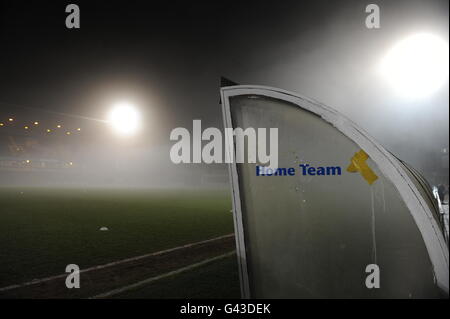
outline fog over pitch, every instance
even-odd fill
[[[422,99],[407,101],[396,96],[376,74],[374,68],[390,47],[400,39],[420,31],[430,32],[448,40],[448,0],[423,2],[399,1],[377,1],[381,9],[381,29],[370,30],[365,27],[365,4],[358,1],[331,3],[327,1],[289,1],[276,5],[257,2],[235,3],[185,3],[181,1],[158,5],[142,2],[127,3],[111,1],[107,3],[77,2],[81,10],[81,29],[65,29],[66,4],[1,2],[0,10],[2,49],[0,53],[0,102],[2,121],[12,115],[18,119],[47,121],[55,112],[73,115],[60,117],[68,125],[81,126],[91,133],[79,136],[72,151],[77,157],[72,161],[85,163],[84,176],[71,179],[74,184],[142,186],[200,185],[199,175],[222,175],[222,185],[227,185],[226,165],[174,164],[169,160],[170,132],[175,127],[191,127],[192,119],[201,119],[206,127],[222,127],[221,111],[218,102],[219,77],[225,76],[237,82],[274,86],[300,93],[328,104],[359,124],[397,156],[417,167],[434,183],[439,183],[437,175],[447,174],[441,160],[443,150],[448,148],[448,84],[432,95]],[[105,119],[113,104],[124,99],[134,103],[141,113],[143,127],[139,134],[125,142],[115,136],[103,125],[82,118]],[[42,185],[41,177],[16,181],[8,177],[9,186],[14,182]],[[67,177],[59,177],[53,183],[66,183]],[[7,178],[2,171],[2,182]]]

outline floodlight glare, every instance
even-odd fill
[[[140,125],[140,117],[138,112],[135,107],[128,103],[123,102],[115,105],[109,115],[108,121],[112,126],[119,134],[128,136],[134,134],[139,129]]]
[[[447,42],[434,35],[425,33],[421,33],[410,36],[396,44],[387,54],[381,62],[380,67],[381,74],[399,95],[410,98],[417,98],[429,95],[437,90],[447,81],[449,74],[449,47]]]

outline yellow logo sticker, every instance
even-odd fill
[[[351,164],[348,166],[347,171],[352,173],[356,172],[360,172],[360,173],[365,180],[369,183],[369,185],[373,184],[378,178],[378,177],[367,164],[366,161],[369,157],[367,153],[363,150],[358,151],[360,152],[355,153],[353,157],[351,159]]]

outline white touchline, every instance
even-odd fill
[[[134,257],[128,258],[113,262],[101,265],[95,266],[80,270],[80,273],[83,273],[91,271],[105,268],[125,263],[163,254],[179,250],[185,248],[187,248],[207,243],[234,236],[234,233],[229,234],[213,238],[206,240],[188,244],[168,249],[147,254]],[[62,274],[39,279],[35,279],[28,282],[2,287],[0,288],[0,292],[14,289],[37,284],[61,278],[67,277],[67,273]]]
[[[155,281],[185,272],[212,262],[218,260],[234,255],[237,251],[233,251],[214,257],[206,259],[200,262],[189,265],[167,273],[146,279],[133,284],[129,285],[119,288],[94,296],[88,299],[96,299],[109,297],[115,295],[144,286]]]

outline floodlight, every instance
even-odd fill
[[[426,33],[420,33],[408,37],[398,43],[389,51],[380,64],[380,70],[382,75],[398,94],[404,97],[413,98],[428,96],[440,88],[447,81],[449,74],[449,47],[447,42],[434,35]]]
[[[126,102],[122,102],[116,104],[111,111],[108,118],[108,121],[117,132],[122,135],[128,136],[133,134],[137,132],[140,126],[140,116],[138,112],[134,106]]]

